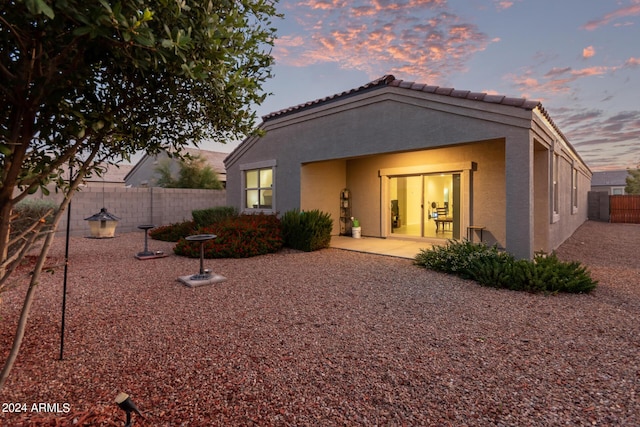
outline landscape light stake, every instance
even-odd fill
[[[128,394],[121,392],[116,397],[115,401],[122,410],[126,412],[126,420],[125,427],[129,427],[132,425],[131,412],[137,413],[140,417],[144,419],[144,417],[141,413],[137,407],[130,398]]]

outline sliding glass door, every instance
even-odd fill
[[[460,174],[450,174],[425,174],[390,177],[391,223],[391,232],[396,235],[419,237],[460,238],[459,208],[460,204]]]

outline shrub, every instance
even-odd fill
[[[534,263],[538,276],[545,285],[545,291],[550,292],[587,293],[595,289],[598,282],[592,279],[586,267],[575,261],[569,262],[564,262],[558,259],[555,253],[547,256],[539,255],[534,258]]]
[[[237,216],[238,213],[235,207],[227,206],[223,206],[219,207],[215,207],[206,209],[192,211],[192,216],[195,223],[197,227],[204,227],[209,226],[229,217]]]
[[[493,260],[503,255],[494,247],[490,247],[483,244],[475,244],[465,240],[455,241],[450,239],[445,246],[435,246],[431,249],[426,250],[424,249],[415,257],[414,263],[436,271],[459,275],[464,278],[474,278],[474,263],[479,262],[484,259]]]
[[[516,260],[508,254],[504,253],[501,256],[480,258],[474,261],[470,270],[471,278],[484,286],[510,289],[513,282],[513,277]]]
[[[182,222],[158,227],[149,231],[149,235],[152,239],[171,242],[177,242],[184,237],[195,234],[197,228],[194,221],[186,221]]]
[[[19,202],[14,206],[13,213],[17,216],[11,223],[11,235],[18,235],[23,232],[31,226],[37,221],[44,217],[46,224],[50,226],[55,213],[59,207],[56,203],[51,200],[37,199],[26,199]],[[51,213],[45,217],[46,213],[51,209]]]
[[[282,248],[282,236],[280,222],[276,216],[263,214],[249,215],[244,214],[221,220],[210,226],[200,228],[193,234],[215,234],[217,238],[204,242],[204,258],[243,258],[276,252]],[[175,254],[195,258],[200,257],[200,242],[192,242],[181,238],[174,249]]]
[[[547,255],[543,253],[536,254],[533,260],[517,260],[509,254],[498,251],[496,247],[488,247],[480,243],[474,244],[467,241],[449,241],[446,246],[442,246],[427,250],[422,250],[415,258],[414,262],[427,268],[448,273],[475,280],[481,285],[486,286],[531,292],[542,292],[555,293],[559,292],[582,293],[588,293],[597,286],[597,281],[593,280],[585,267],[581,266],[579,262],[564,262],[559,260],[555,254]]]
[[[284,245],[291,248],[309,252],[329,247],[333,225],[333,221],[330,215],[319,210],[305,211],[301,212],[295,209],[285,213],[281,218]]]

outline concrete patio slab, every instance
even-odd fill
[[[398,257],[403,258],[412,259],[419,253],[421,249],[429,249],[438,244],[444,244],[445,240],[412,239],[363,237],[358,239],[346,236],[332,236],[330,247],[340,249]]]

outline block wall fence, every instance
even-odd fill
[[[116,234],[137,231],[141,231],[136,227],[143,224],[165,225],[192,219],[191,212],[196,209],[203,209],[226,205],[226,190],[172,189],[155,187],[145,188],[123,188],[119,187],[103,188],[88,188],[83,189],[74,195],[71,201],[71,221],[70,236],[89,236],[89,223],[85,219],[100,211],[101,207],[106,207],[108,212],[120,218],[116,230]],[[67,222],[67,214],[65,213],[59,224],[58,233],[66,232]],[[52,199],[59,204],[63,197],[52,192],[49,196],[36,196],[45,199]]]

